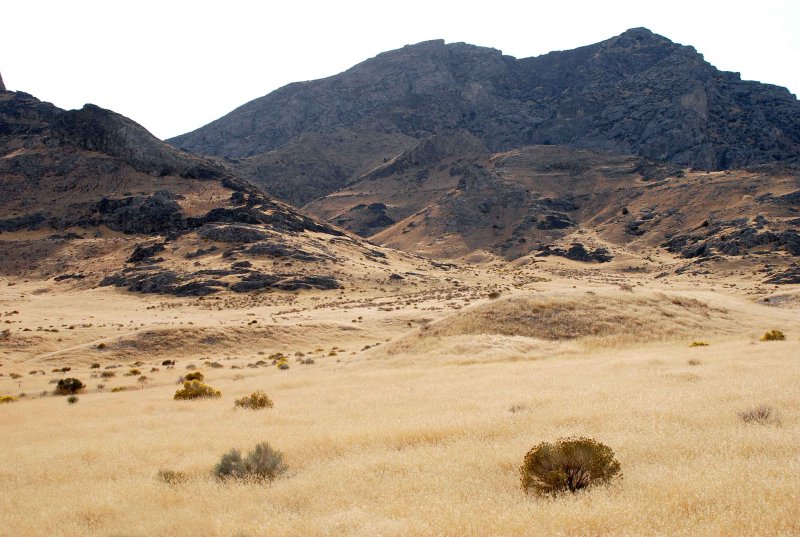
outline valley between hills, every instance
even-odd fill
[[[393,535],[800,535],[800,398],[800,103],[787,91],[715,70],[695,50],[637,28],[607,41],[571,51],[520,60],[472,45],[429,42],[382,54],[336,77],[284,87],[195,132],[162,143],[134,121],[93,105],[69,112],[0,84],[0,480],[0,535]],[[594,439],[612,448],[622,474],[578,492],[549,495],[522,491],[519,469],[532,446],[574,436]],[[220,458],[234,448],[247,452],[262,441],[283,453],[281,471],[268,479],[219,477]],[[198,375],[208,397],[175,398]],[[261,390],[272,405],[255,411],[238,402]]]

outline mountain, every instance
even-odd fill
[[[227,115],[195,131],[170,139],[169,143],[193,153],[226,157],[232,165],[272,193],[298,206],[342,188],[363,173],[415,146],[421,140],[460,131],[468,132],[490,152],[501,152],[529,145],[564,145],[630,154],[701,170],[722,170],[795,159],[800,155],[800,102],[784,88],[741,80],[738,74],[718,71],[692,47],[680,45],[639,27],[605,41],[569,51],[552,52],[539,57],[516,59],[497,50],[460,43],[425,42],[384,53],[326,79],[291,84],[242,106]]]
[[[561,255],[588,262],[608,260],[618,253],[663,248],[686,259],[702,260],[718,256],[746,257],[751,253],[778,252],[789,261],[800,254],[797,195],[800,190],[800,102],[784,88],[740,80],[737,74],[718,71],[691,47],[676,44],[641,27],[595,45],[518,60],[486,47],[430,41],[381,54],[338,75],[322,80],[292,84],[243,106],[207,126],[169,141],[187,150],[214,155],[273,194],[325,220],[384,245],[440,258],[456,258],[484,252],[510,259],[531,255]]]
[[[65,111],[21,91],[0,93],[0,251],[0,274],[36,279],[52,279],[60,284],[90,287],[112,285],[143,293],[163,293],[181,296],[203,296],[226,290],[237,292],[272,289],[287,290],[340,288],[357,269],[359,279],[387,279],[387,254],[341,230],[304,215],[288,205],[271,198],[221,165],[177,150],[160,141],[135,122],[113,112],[89,104],[78,110]]]

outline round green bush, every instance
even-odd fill
[[[283,455],[280,451],[274,450],[266,441],[256,445],[253,450],[243,457],[240,451],[234,448],[222,456],[219,462],[214,469],[214,475],[220,479],[242,479],[273,480],[288,469],[283,461]]]
[[[65,378],[59,380],[56,387],[55,392],[56,395],[70,395],[75,394],[86,388],[83,382],[76,378]]]

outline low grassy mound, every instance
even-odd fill
[[[644,341],[735,330],[735,325],[724,310],[712,307],[706,303],[696,299],[657,293],[644,294],[587,292],[564,295],[535,295],[495,300],[449,317],[422,331],[422,337],[477,335],[490,334],[508,336],[520,336],[552,341],[560,341],[594,337],[606,338],[612,336],[625,340]]]

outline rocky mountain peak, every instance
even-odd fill
[[[6,87],[5,86],[2,78],[2,74],[0,72],[0,91],[6,91]]]
[[[503,55],[500,50],[438,40],[411,45],[373,57],[340,74],[320,80],[292,84],[246,104],[206,126],[170,140],[172,144],[191,152],[233,158],[258,158],[307,138],[337,132],[359,133],[359,140],[376,139],[392,134],[419,140],[463,129],[480,140],[493,153],[538,143],[608,150],[621,154],[634,154],[687,167],[713,171],[794,159],[800,150],[800,102],[784,88],[741,80],[738,74],[719,71],[691,46],[678,44],[645,28],[632,28],[615,37],[579,48],[520,59]],[[258,170],[245,173],[268,188],[268,177]],[[349,169],[360,169],[362,164],[355,149]],[[352,147],[367,144],[347,135]]]

